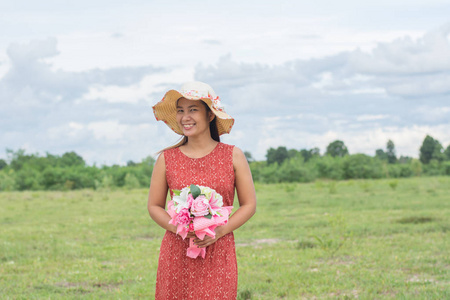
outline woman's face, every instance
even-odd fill
[[[209,136],[209,123],[214,117],[212,112],[207,112],[205,105],[201,101],[197,100],[189,100],[185,98],[180,98],[177,102],[177,112],[176,116],[177,122],[179,126],[182,130],[185,136],[193,136],[202,134],[206,132]]]

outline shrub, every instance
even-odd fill
[[[140,186],[140,184],[137,178],[133,174],[127,173],[125,177],[125,184],[124,186],[128,189],[132,189],[139,188]]]
[[[11,172],[0,171],[0,191],[9,191],[14,190],[15,186],[15,182],[13,174],[15,172],[12,170],[9,171]]]
[[[442,163],[442,168],[445,175],[450,175],[450,161],[446,161]]]
[[[318,172],[317,176],[321,178],[327,178],[336,180],[340,180],[344,179],[343,162],[343,158],[339,157],[334,157],[327,155],[326,156],[312,159],[309,164],[313,164],[313,168]]]
[[[278,168],[276,173],[278,178],[279,182],[309,182],[314,180],[316,176],[315,175],[315,170],[308,165],[303,163],[303,158],[293,158],[283,162],[283,164]]]
[[[354,155],[345,156],[343,164],[344,176],[346,179],[355,178],[381,178],[383,174],[383,170],[381,161],[364,154],[354,154]]]
[[[19,171],[12,173],[14,174],[15,188],[15,189],[20,190],[37,190],[42,189],[42,185],[40,183],[41,174],[36,170],[28,167],[23,167],[25,168],[21,168]]]

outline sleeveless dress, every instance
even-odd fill
[[[199,256],[195,259],[186,256],[186,251],[189,246],[189,238],[183,239],[179,236],[167,230],[161,243],[157,274],[155,299],[237,299],[237,286],[238,276],[234,237],[233,233],[227,234],[206,248],[206,255],[204,259]],[[235,178],[232,155],[234,146],[222,143],[218,143],[216,147],[207,155],[201,158],[190,158],[183,154],[178,147],[164,151],[164,155],[166,167],[166,177],[171,195],[173,189],[181,189],[192,184],[206,186],[214,189],[223,196],[223,206],[229,206],[233,205],[235,190]]]

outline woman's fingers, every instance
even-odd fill
[[[207,236],[205,236],[204,240],[202,240],[198,238],[194,239],[194,243],[199,247],[202,248],[202,247],[206,247],[212,244],[217,240]]]

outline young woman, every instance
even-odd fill
[[[183,85],[180,91],[172,90],[168,91],[162,100],[153,107],[156,119],[164,121],[173,131],[183,136],[179,143],[162,151],[155,164],[152,176],[148,200],[148,210],[152,219],[166,231],[161,244],[156,283],[156,299],[237,299],[237,265],[233,232],[253,216],[256,210],[256,199],[254,186],[250,170],[245,156],[239,148],[220,142],[220,134],[229,133],[235,120],[226,114],[212,88],[207,84],[200,82],[191,82]],[[223,206],[232,206],[236,189],[240,207],[230,217],[227,224],[215,228],[215,239],[208,236],[201,240],[191,233],[183,240],[176,232],[176,226],[169,224],[170,215],[165,211],[167,192],[176,189],[180,190],[192,184],[210,187],[223,196]],[[194,238],[194,243],[201,248],[206,248],[206,256],[193,259],[186,255],[186,251],[189,246],[189,238]]]

